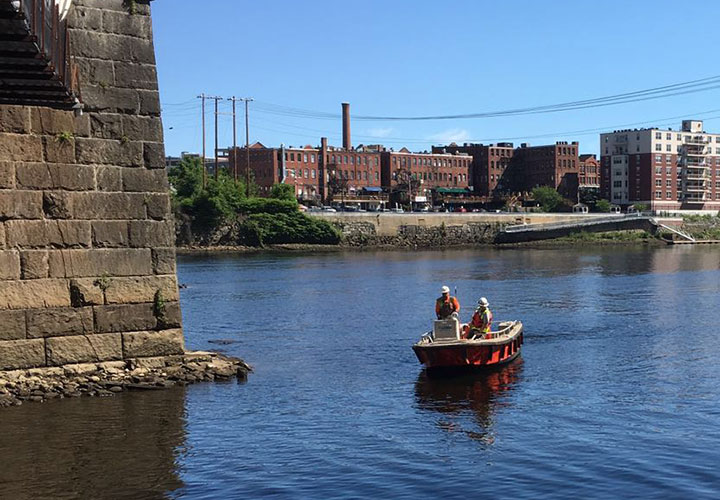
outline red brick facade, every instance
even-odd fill
[[[580,187],[599,188],[600,186],[600,163],[594,154],[584,154],[579,156],[579,183]]]

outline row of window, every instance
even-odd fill
[[[663,132],[655,132],[655,140],[662,140]],[[666,140],[672,140],[672,134],[670,131],[665,133]],[[677,133],[675,138],[679,141],[683,141],[683,134]],[[703,140],[707,143],[712,142],[712,137],[703,137]],[[684,137],[686,142],[690,141],[692,135],[685,135]],[[715,136],[715,143],[720,143],[720,136]],[[638,141],[641,135],[637,134],[637,139]],[[607,136],[606,141],[607,143]]]
[[[427,158],[408,158],[392,156],[392,165],[397,166],[399,165],[403,167],[416,166],[450,167],[463,167],[465,168],[469,166],[470,162],[456,159],[448,160],[450,159],[439,159],[435,158],[431,159]]]

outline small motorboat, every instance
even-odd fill
[[[508,321],[498,323],[496,330],[484,335],[483,338],[465,339],[461,337],[460,332],[467,330],[467,325],[461,325],[456,318],[434,321],[433,331],[424,334],[418,342],[412,346],[419,361],[427,368],[429,372],[462,369],[478,369],[496,367],[510,362],[519,356],[523,339],[523,324],[519,321]]]

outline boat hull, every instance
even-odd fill
[[[463,340],[444,343],[419,343],[414,345],[413,349],[419,361],[429,370],[466,369],[480,369],[497,367],[508,363],[519,357],[523,340],[522,324],[518,324],[512,333],[506,337],[488,340],[470,341]]]

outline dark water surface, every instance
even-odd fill
[[[219,348],[250,361],[256,370],[247,383],[202,384],[178,390],[26,405],[0,412],[0,498],[492,498],[618,498],[718,498],[720,494],[720,249],[713,247],[695,248],[514,250],[184,257],[179,261],[179,279],[188,285],[181,293],[187,343],[193,349]],[[427,380],[409,347],[430,324],[434,299],[441,284],[456,287],[467,318],[471,305],[481,294],[489,298],[496,319],[522,319],[527,330],[521,359],[497,373],[449,380]]]

